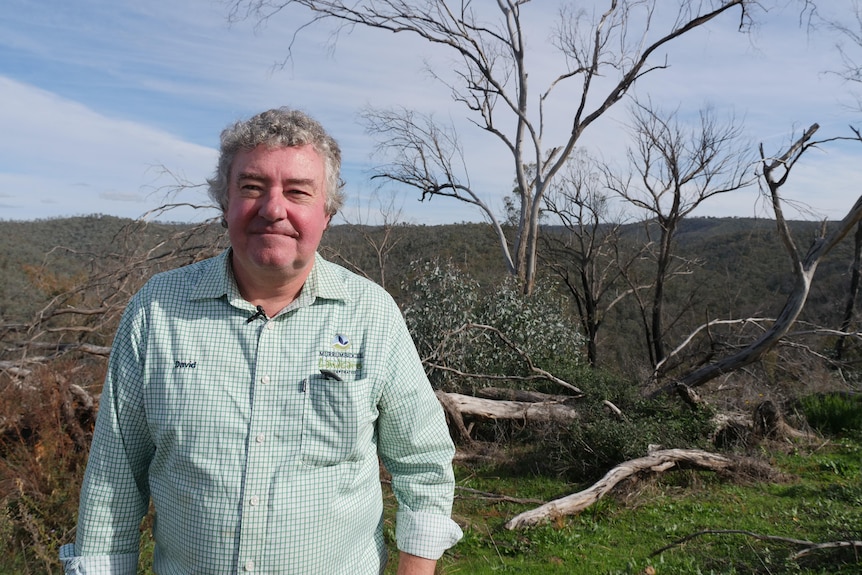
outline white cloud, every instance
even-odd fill
[[[176,179],[163,171],[168,170],[191,182],[203,182],[214,167],[216,152],[209,148],[186,142],[168,133],[131,121],[106,117],[79,103],[69,101],[49,92],[0,76],[0,133],[15,136],[0,138],[0,185],[6,192],[7,217],[49,217],[87,213],[109,213],[135,217],[159,205],[167,191],[176,184]]]

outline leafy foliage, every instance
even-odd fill
[[[826,394],[813,394],[805,397],[800,400],[801,409],[808,423],[814,428],[823,433],[835,435],[854,433],[862,438],[862,396],[837,393],[828,393]]]
[[[489,286],[483,286],[450,261],[434,260],[415,263],[401,288],[404,299],[403,314],[421,356],[434,366],[429,373],[433,387],[453,391],[482,385],[484,375],[530,376],[524,356],[530,357],[534,363],[547,363],[563,358],[573,364],[579,364],[583,339],[574,323],[566,318],[565,301],[551,289],[538,289],[535,296],[524,298],[513,278],[506,278]],[[445,368],[477,376],[467,383]]]

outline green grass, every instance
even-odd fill
[[[847,440],[812,452],[774,456],[773,465],[789,477],[778,483],[738,484],[703,471],[670,471],[659,477],[628,485],[625,496],[605,498],[576,517],[559,518],[549,525],[514,532],[503,529],[504,522],[532,506],[493,502],[459,491],[454,513],[466,537],[441,560],[438,573],[492,574],[503,573],[589,575],[639,574],[650,566],[659,574],[862,574],[862,550],[822,550],[795,561],[790,557],[804,547],[779,541],[763,541],[740,533],[703,534],[654,556],[654,552],[700,531],[746,531],[766,536],[813,541],[862,540],[862,450],[859,443]],[[508,475],[505,469],[471,469],[460,467],[458,485],[515,497],[548,499],[572,493],[586,487],[543,478]]]

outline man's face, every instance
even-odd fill
[[[325,212],[325,166],[323,158],[309,145],[294,147],[269,148],[262,145],[250,150],[237,152],[231,167],[228,195],[228,205],[225,215],[233,251],[233,267],[239,279],[282,278],[286,281],[305,278],[313,263],[314,255],[330,219]]]

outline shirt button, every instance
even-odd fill
[[[255,440],[257,444],[263,443],[265,439],[265,437],[263,433],[259,433],[261,434],[256,435]]]
[[[257,506],[259,503],[259,498],[256,496],[252,496],[250,499],[250,504],[253,506]]]
[[[275,323],[271,321],[268,321],[265,325],[265,327],[267,330],[272,331],[275,327]]]
[[[250,560],[249,560],[245,562],[243,567],[245,571],[250,572],[254,570],[255,565],[254,561]]]
[[[270,381],[270,377],[268,376],[263,376],[260,381],[261,381],[262,384],[268,384]]]

